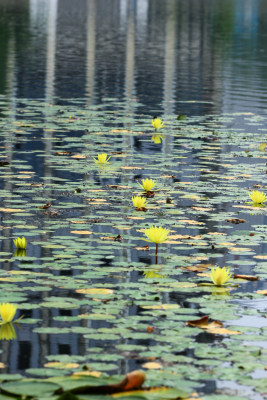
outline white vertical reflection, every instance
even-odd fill
[[[47,0],[48,11],[47,14],[47,40],[46,63],[45,93],[46,103],[53,104],[54,100],[55,82],[56,51],[56,41],[57,19],[57,6],[58,0]],[[44,162],[44,176],[48,177],[52,177],[52,172],[49,161],[52,152],[53,142],[51,139],[53,135],[52,131],[46,130],[48,131],[44,131],[44,135],[45,145],[44,149],[45,153]],[[45,182],[50,184],[50,179]]]
[[[16,109],[16,76],[15,72],[16,66],[15,47],[16,43],[15,38],[14,31],[12,28],[12,32],[10,35],[8,39],[7,46],[7,60],[6,79],[7,91],[6,89],[7,95],[7,97],[12,110],[14,110],[14,117],[15,119]]]
[[[40,0],[30,0],[30,21],[32,28],[35,24],[36,19],[37,21],[38,9],[38,1]]]
[[[168,114],[172,112],[173,106],[170,100],[173,100],[174,94],[175,66],[176,68],[175,57],[175,47],[176,41],[175,32],[176,28],[175,9],[175,0],[169,0],[166,4],[166,23],[165,46],[164,74],[164,112]]]
[[[135,0],[127,2],[126,38],[125,71],[125,83],[124,87],[125,103],[125,116],[131,116],[133,122],[134,120],[134,110],[131,105],[133,101],[134,87],[135,58]],[[123,148],[133,147],[134,138],[130,136],[124,135],[123,140]],[[128,261],[131,259],[131,255],[130,251],[125,248],[123,251],[124,258]],[[130,274],[127,275],[127,280],[130,280]],[[127,159],[125,156],[124,161],[126,165]],[[128,178],[124,181],[127,185]],[[127,128],[128,128],[128,124],[125,124]],[[128,235],[131,233],[127,231]],[[125,371],[122,372],[125,373]]]
[[[175,81],[176,64],[175,60],[176,34],[175,36],[176,29],[175,6],[175,0],[170,0],[165,3],[166,9],[166,23],[165,46],[164,74],[164,113],[168,115],[169,114],[173,113],[173,105],[172,101],[174,97]],[[170,149],[170,138],[166,137],[163,141],[163,151],[167,153]]]
[[[127,29],[126,48],[126,53],[125,76],[125,96],[127,99],[131,99],[133,94],[134,84],[134,77],[135,55],[135,29],[134,14],[134,10],[131,6],[131,2],[129,2],[128,5]]]
[[[126,41],[126,49],[125,72],[125,83],[124,87],[125,103],[125,115],[129,115],[133,118],[134,109],[131,105],[133,101],[134,87],[135,58],[135,0],[127,2],[127,6]],[[133,138],[125,135],[124,138],[124,146],[130,146],[131,142],[133,145]],[[128,127],[128,124],[125,125]]]
[[[45,25],[44,20],[46,16],[49,5],[49,0],[30,0],[29,8],[30,12],[30,25],[32,30],[34,29],[39,31],[45,29],[46,23]]]
[[[93,104],[94,94],[94,89],[95,67],[95,56],[96,26],[95,22],[96,18],[96,7],[95,0],[87,0],[87,8],[86,41],[86,91],[87,103],[88,105]]]
[[[47,36],[47,44],[46,67],[46,76],[45,93],[45,97],[47,102],[52,102],[53,96],[54,96],[55,74],[56,49],[56,41],[57,19],[57,8],[58,0],[48,0],[48,13]]]
[[[137,0],[136,17],[136,21],[138,30],[138,34],[139,36],[141,35],[144,37],[146,34],[147,23],[148,9],[148,0]]]
[[[124,26],[125,23],[127,18],[127,6],[128,0],[120,0],[120,25],[123,26]]]

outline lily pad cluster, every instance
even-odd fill
[[[177,119],[177,115],[163,115],[167,126],[162,127],[160,141],[156,139],[150,116],[142,115],[142,105],[134,102],[131,111],[115,99],[104,99],[101,105],[90,106],[79,100],[53,105],[41,101],[20,99],[17,115],[4,103],[0,125],[1,218],[1,244],[0,302],[16,304],[24,316],[13,340],[2,337],[3,345],[9,344],[5,354],[0,354],[3,380],[22,377],[62,379],[76,372],[88,371],[101,374],[120,375],[135,369],[146,371],[148,387],[167,386],[190,394],[196,391],[208,399],[230,396],[237,399],[252,397],[266,391],[266,349],[263,344],[267,340],[266,319],[267,268],[265,206],[256,207],[249,202],[249,193],[254,190],[265,194],[266,153],[258,148],[262,140],[266,118],[244,113]],[[152,226],[168,229],[155,257],[154,245],[144,241],[145,235]],[[18,360],[20,356],[16,344],[24,342],[32,347],[25,367],[18,370],[9,361],[11,356]],[[132,198],[139,197],[142,179],[156,182],[142,196],[147,203],[146,213],[133,208]],[[222,286],[209,285],[211,271],[219,267],[233,274]],[[27,247],[16,249],[13,240],[27,238]],[[230,126],[239,121],[242,128],[235,131]]]

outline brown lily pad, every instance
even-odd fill
[[[197,320],[191,320],[186,322],[186,325],[193,327],[197,327],[205,330],[209,333],[214,334],[226,335],[237,334],[241,334],[241,332],[239,331],[234,331],[223,328],[223,324],[219,321],[215,320],[216,321],[209,322],[209,316],[204,316]]]
[[[259,277],[255,276],[245,275],[234,274],[234,279],[242,279],[250,281],[255,281],[259,280]]]
[[[236,224],[248,222],[244,219],[235,218],[231,219],[232,218],[228,219],[225,221],[230,222],[234,224]]]

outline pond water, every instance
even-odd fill
[[[17,327],[0,326],[0,366],[3,377],[20,375],[30,377],[62,376],[84,368],[85,364],[90,370],[122,375],[135,369],[146,370],[148,386],[164,385],[198,393],[204,399],[262,399],[266,393],[267,337],[267,272],[266,207],[253,204],[249,196],[251,189],[266,193],[267,156],[265,150],[267,93],[266,0],[75,0],[36,0],[1,0],[0,5],[0,192],[1,198],[0,301],[18,304],[17,317],[24,316]],[[232,279],[222,288],[210,285],[210,268],[228,266],[233,274],[248,275],[246,279]],[[153,225],[170,228],[169,241],[161,244],[156,258],[154,243],[145,242],[144,229]],[[131,196],[144,194],[138,183],[147,178],[155,180],[155,194],[147,198],[147,211],[134,210]],[[190,327],[186,322],[206,316],[222,322],[223,326]],[[26,251],[16,251],[13,238],[26,236],[28,242]],[[155,132],[150,121],[157,114],[167,126]],[[102,152],[111,156],[109,163],[102,166],[93,161]]]

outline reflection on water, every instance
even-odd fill
[[[164,138],[164,135],[157,134],[153,134],[155,135],[152,135],[151,140],[152,141],[156,144],[160,144]]]
[[[100,103],[104,97],[139,100],[145,106],[141,109],[150,115],[155,112],[192,114],[199,115],[209,112],[218,113],[225,111],[263,111],[267,100],[266,83],[267,78],[266,65],[267,57],[265,44],[266,32],[264,23],[267,12],[267,3],[263,0],[228,0],[224,1],[200,0],[134,0],[77,0],[74,8],[72,0],[2,0],[0,6],[0,29],[4,34],[1,41],[0,93],[5,94],[14,102],[14,97],[43,97],[52,102],[54,97],[63,98],[84,97],[87,104]],[[134,111],[126,108],[125,113]]]
[[[243,111],[262,114],[265,110],[267,97],[266,83],[267,79],[266,28],[267,4],[265,0],[132,0],[76,0],[74,8],[73,0],[1,0],[0,5],[0,77],[1,104],[8,102],[10,115],[15,121],[24,108],[19,99],[24,98],[44,99],[49,104],[67,104],[66,99],[83,98],[82,106],[103,104],[104,99],[114,98],[121,101],[124,120],[122,128],[129,129],[143,116],[150,115],[149,128],[153,115],[164,115],[165,119],[172,114],[201,115]],[[214,177],[223,168],[201,153],[202,148],[192,148],[182,139],[182,124],[175,141],[170,135],[154,134],[150,131],[148,137],[124,135],[120,142],[117,136],[115,159],[123,151],[130,148],[143,156],[158,153],[159,159],[164,154],[165,178],[178,192],[192,181],[199,181],[199,192],[192,196],[213,197]],[[50,354],[85,354],[90,347],[111,346],[111,342],[87,338],[70,332],[57,335],[33,332],[31,325],[25,324],[19,333],[19,341],[10,342],[14,330],[2,326],[0,335],[3,339],[1,361],[7,365],[5,372],[15,372],[44,365]],[[39,184],[38,201],[44,203],[54,195],[49,185],[57,179],[75,180],[79,172],[58,171],[51,161],[51,154],[62,144],[63,136],[58,137],[49,125],[54,108],[50,106],[43,112],[42,121],[47,122],[48,128],[42,131],[43,137],[38,141],[31,131],[32,142],[26,142],[18,131],[13,138],[6,135],[2,145],[6,151],[8,163],[16,157],[32,165],[36,175],[45,177],[45,183]],[[91,328],[106,328],[108,323],[100,321],[65,322],[64,317],[77,317],[78,310],[38,307],[23,311],[24,316],[41,322],[43,328],[56,325],[56,321],[61,321],[63,328],[70,329],[70,325]],[[140,170],[117,180],[112,166],[99,166],[99,172],[88,169],[88,176],[98,184],[126,185],[142,177]],[[51,257],[51,249],[33,246],[28,250],[17,250],[13,256],[22,258],[21,265],[27,265],[34,270],[34,262],[26,257]],[[42,242],[49,241],[54,212],[52,208],[35,221]],[[153,255],[132,255],[129,249],[123,248],[122,252],[124,261],[150,263]],[[212,145],[211,158],[220,155],[221,149],[213,146],[219,135],[207,129],[207,136],[200,145]],[[139,272],[143,278],[164,280],[168,276],[155,266],[155,270]],[[117,362],[119,372],[124,373],[136,367],[136,362],[130,359]],[[188,305],[190,300],[165,293],[165,302],[172,301]],[[54,271],[59,279],[80,273],[62,268]],[[65,289],[53,289],[53,296],[73,297],[73,290]],[[8,223],[9,217],[3,215],[1,225],[7,223],[2,236],[10,239],[12,229]],[[51,296],[49,280],[38,294],[43,300]],[[12,180],[6,179],[2,184],[3,189],[16,195]],[[4,239],[1,249],[3,253],[13,253],[12,242]],[[107,250],[107,256],[98,261],[100,266],[107,267],[113,264]],[[168,155],[175,153],[177,164],[171,169],[168,164]],[[12,262],[2,261],[3,270],[10,271],[13,267]],[[29,296],[34,304],[38,302],[37,295],[34,291]],[[229,205],[217,204],[218,212],[226,210]],[[138,306],[132,306],[129,313],[140,314]],[[216,290],[213,295],[227,297],[228,293]],[[206,220],[208,229],[212,230],[216,222]],[[69,194],[64,192],[59,201],[67,201]],[[239,262],[239,255],[232,255],[231,262]],[[89,133],[83,143],[90,148]],[[81,268],[87,269],[87,259],[81,262]],[[138,272],[134,271],[130,279],[137,280]],[[212,246],[214,241],[210,237],[205,245]],[[44,265],[44,273],[50,274],[49,266]],[[190,168],[193,163],[198,165],[197,171]],[[7,163],[5,168],[12,174],[12,169]],[[191,203],[185,197],[183,207]],[[43,157],[38,157],[39,150],[43,150]],[[109,111],[113,112],[116,107],[112,104]],[[80,312],[86,312],[86,306],[82,306]],[[183,160],[185,153],[188,158],[187,163]],[[192,236],[202,231],[194,230]],[[114,282],[108,274],[107,281]],[[179,254],[186,254],[182,247]],[[224,258],[224,250],[218,251]],[[27,301],[22,295],[19,301]],[[121,164],[127,163],[122,156]],[[201,224],[201,209],[198,215]],[[95,227],[99,234],[102,228]],[[265,244],[261,244],[263,254]]]
[[[15,328],[13,323],[9,322],[10,323],[5,323],[1,325],[0,326],[0,340],[5,340],[9,341],[15,339],[16,339],[17,335],[16,334]]]

